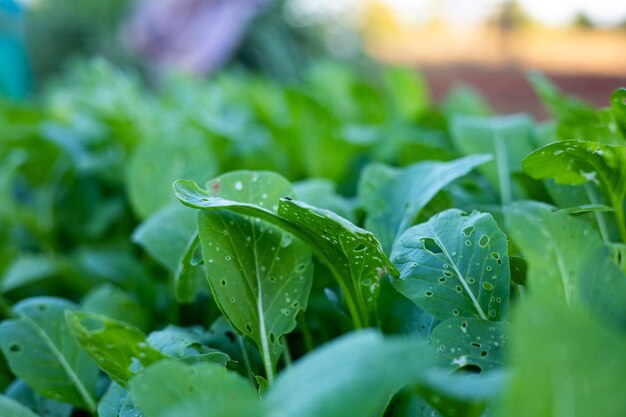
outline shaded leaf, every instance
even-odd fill
[[[0,395],[0,415],[8,417],[39,417],[39,416],[23,405],[18,402],[7,397],[3,395]]]
[[[473,168],[490,160],[491,156],[483,155],[475,155],[448,162],[420,162],[405,168],[399,169],[376,163],[368,166],[362,173],[359,185],[359,197],[368,215],[365,222],[365,227],[376,235],[386,251],[390,251],[394,242],[406,229],[412,225],[420,211],[431,201],[439,191],[452,181],[470,172]]]
[[[104,284],[89,292],[84,298],[81,304],[86,311],[107,316],[111,318],[124,321],[146,331],[149,325],[149,319],[147,314],[134,298],[124,291],[110,284]]]
[[[41,395],[61,401],[67,402],[92,411],[96,408],[95,397],[98,369],[72,337],[64,319],[65,312],[76,310],[78,306],[67,301],[50,297],[38,297],[25,300],[17,304],[13,310],[17,318],[3,321],[0,325],[0,346],[13,372]]]
[[[134,378],[130,383],[130,388],[136,403],[142,411],[145,417],[175,417],[179,416],[194,417],[250,417],[263,415],[257,411],[259,407],[257,395],[254,390],[244,378],[217,365],[202,363],[192,366],[176,361],[166,360],[153,365]]]

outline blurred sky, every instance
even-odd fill
[[[526,14],[538,23],[548,26],[563,26],[572,23],[578,14],[582,13],[595,25],[602,27],[608,27],[622,23],[626,20],[626,0],[518,0],[517,2]],[[435,15],[452,25],[471,26],[483,23],[505,0],[376,0],[387,5],[396,13],[398,17],[410,23],[424,23],[430,21]],[[291,7],[294,14],[305,20],[314,20],[332,16],[344,17],[356,14],[366,1],[359,0],[291,0]]]

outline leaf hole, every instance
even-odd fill
[[[446,270],[445,272],[444,270],[444,275],[449,278],[453,276],[452,272]]]
[[[270,343],[274,344],[276,339],[274,333],[269,333],[269,337]]]
[[[443,251],[439,245],[431,238],[423,238],[421,239],[424,245],[424,249],[434,254],[444,253],[443,252]]]
[[[441,283],[443,283],[447,281],[447,278],[443,277],[440,277],[438,281]]]
[[[302,263],[301,263],[296,266],[296,272],[300,273],[304,272],[305,268],[306,268],[306,264]]]
[[[456,289],[457,292],[461,293],[463,290],[461,286],[459,285],[457,285],[455,289]]]
[[[425,295],[428,297],[430,297],[434,294],[430,291],[426,291],[428,292],[425,292]]]
[[[478,242],[481,247],[486,247],[489,243],[490,239],[487,235],[483,235],[479,240],[479,242]]]
[[[470,344],[474,347],[479,348],[481,347],[481,344],[477,342],[473,342]]]
[[[21,352],[23,348],[21,344],[19,343],[11,343],[9,346],[9,351],[13,353],[19,353]]]
[[[46,312],[48,310],[48,306],[44,304],[39,304],[38,306],[37,304],[37,309],[41,312]]]
[[[248,333],[253,334],[253,329],[250,323],[246,323],[245,327],[248,332]]]
[[[492,258],[497,260],[498,259],[500,258],[499,253],[495,252],[492,252],[491,255]]]
[[[459,311],[456,309],[455,308],[452,312],[452,313],[454,316],[458,316],[459,315]]]
[[[493,289],[493,285],[491,283],[487,282],[483,282],[482,287],[487,291],[492,291]]]
[[[362,243],[361,243],[354,247],[353,251],[356,252],[360,252],[365,250],[366,249],[366,245]]]
[[[226,280],[221,280],[221,284],[222,286],[226,286],[227,283]]]
[[[480,356],[482,357],[486,357],[488,354],[488,352],[484,350],[480,352]]]
[[[463,366],[458,368],[454,373],[464,373],[475,374],[479,374],[483,371],[482,370],[479,366],[472,364],[467,364]]]
[[[471,235],[475,229],[475,227],[473,226],[469,226],[465,228],[464,228],[462,232],[464,235],[468,237],[471,236]]]
[[[474,284],[475,282],[475,278],[471,277],[468,279],[468,283],[470,284]]]

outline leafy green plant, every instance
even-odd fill
[[[35,104],[0,103],[0,127],[6,140],[0,141],[0,381],[0,416],[30,417],[305,416],[413,417],[430,416],[622,416],[626,401],[617,388],[624,368],[626,293],[624,89],[614,92],[610,107],[599,110],[563,94],[538,74],[532,82],[558,120],[540,128],[528,115],[494,116],[474,91],[453,91],[440,107],[431,103],[422,77],[407,69],[374,68],[365,73],[328,60],[314,65],[299,84],[285,85],[234,69],[206,81],[173,76],[157,91],[149,90],[139,78],[99,60],[76,66]]]

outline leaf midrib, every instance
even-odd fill
[[[94,400],[88,392],[86,388],[82,383],[63,355],[41,327],[33,320],[24,314],[20,317],[25,320],[33,329],[41,339],[61,365],[63,369],[70,379],[87,405],[90,411],[93,411],[97,408]]]

